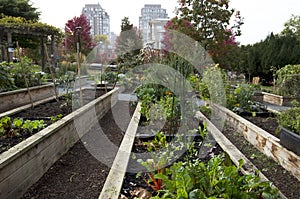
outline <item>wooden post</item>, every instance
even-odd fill
[[[8,54],[7,59],[8,62],[12,62],[13,60],[12,56],[13,52],[13,47],[12,38],[12,34],[11,32],[7,32],[8,49],[7,50]]]
[[[79,82],[80,98],[80,105],[82,108],[83,104],[82,87],[81,84],[81,70],[80,72],[81,64],[81,48],[80,35],[81,27],[76,27],[77,35],[77,58],[78,74]]]
[[[33,101],[29,87],[27,76],[26,76],[24,67],[22,59],[20,53],[20,48],[18,42],[17,43],[17,51],[18,59],[19,59],[22,72],[23,77],[25,82],[25,86],[26,86],[30,101],[31,104],[31,108],[35,107],[34,106]]]
[[[44,43],[44,47],[46,56],[47,57],[47,61],[49,64],[49,70],[51,75],[52,83],[53,81],[53,86],[55,94],[56,100],[59,101],[59,99],[58,95],[55,81],[55,77],[52,69],[53,67],[51,59],[49,58],[47,48],[46,43]]]
[[[1,50],[0,48],[1,54],[1,61],[5,61],[4,45],[3,40],[3,32],[1,32],[0,35],[0,44]]]
[[[55,49],[55,38],[53,34],[51,36],[51,51],[50,49],[51,55],[51,62],[53,67],[57,66],[56,65]]]
[[[42,59],[41,62],[42,60],[41,66],[42,64],[42,71],[45,71],[45,57],[44,44],[45,40],[44,42],[44,38],[42,35],[41,40],[41,55]]]

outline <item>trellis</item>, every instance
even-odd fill
[[[40,38],[40,43],[41,55],[42,59],[41,61],[43,71],[45,68],[46,61],[45,48],[45,43],[50,41],[50,51],[53,63],[56,61],[54,57],[55,51],[55,41],[61,37],[61,31],[57,28],[43,23],[37,22],[26,21],[25,19],[18,17],[7,17],[0,19],[0,35],[1,57],[1,61],[5,61],[9,62],[13,61],[12,55],[13,53],[13,45],[14,47],[13,38],[14,36],[18,36],[24,38]]]

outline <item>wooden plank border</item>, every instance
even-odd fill
[[[210,106],[216,111],[216,114],[225,119],[233,127],[239,132],[243,134],[244,138],[264,154],[273,159],[277,162],[284,168],[292,174],[300,181],[300,157],[291,151],[282,146],[279,139],[245,119],[231,111],[219,105],[214,104]]]
[[[53,124],[8,150],[0,155],[0,198],[18,198],[22,196],[24,192],[40,178],[51,166],[58,159],[72,147],[84,134],[88,132],[91,126],[98,123],[97,118],[101,118],[111,107],[115,105],[118,99],[118,88],[116,88],[89,103],[75,111]],[[78,128],[82,127],[78,132]]]
[[[122,187],[123,181],[127,168],[131,153],[132,147],[134,143],[135,137],[139,122],[140,119],[140,115],[141,103],[139,102],[133,115],[130,122],[116,156],[113,163],[100,195],[98,199],[118,199]]]
[[[237,166],[239,165],[239,161],[241,158],[244,162],[243,166],[242,166],[241,170],[243,174],[253,174],[258,170],[257,168],[245,155],[241,153],[237,147],[233,144],[232,144],[230,140],[226,138],[218,128],[199,111],[197,111],[196,116],[197,120],[198,119],[207,125],[207,129],[212,135],[216,141],[220,146],[230,157],[233,163]],[[263,173],[259,172],[259,176],[262,181],[270,181]],[[279,193],[282,199],[288,199],[283,195],[284,194],[279,191]]]

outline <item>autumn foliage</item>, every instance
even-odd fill
[[[65,48],[68,52],[76,52],[77,48],[78,32],[77,27],[81,27],[80,32],[80,34],[81,52],[86,55],[90,52],[95,45],[90,34],[90,31],[91,27],[89,23],[89,22],[84,14],[81,14],[80,17],[75,17],[67,22],[65,25],[65,39],[63,40],[63,44]]]

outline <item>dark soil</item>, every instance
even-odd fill
[[[279,138],[279,134],[276,132],[278,125],[279,125],[277,120],[276,117],[254,117],[244,116],[245,120],[246,119],[257,126],[271,134]]]
[[[224,129],[222,131],[225,136],[255,165],[269,180],[273,182],[273,183],[287,198],[291,199],[300,198],[300,183],[292,174],[287,171],[280,165],[272,159],[268,157],[262,153],[247,141],[244,138],[241,134],[237,132],[231,127],[225,125]],[[271,117],[250,117],[248,116],[243,118],[245,118],[259,127],[276,136],[279,136],[275,133],[278,126],[277,118]]]
[[[60,159],[49,169],[47,173],[24,194],[22,198],[66,198],[70,199],[77,198],[98,198],[107,175],[109,171],[109,166],[100,162],[92,155],[88,151],[85,146],[89,137],[89,133],[82,140],[78,142]],[[238,133],[233,129],[226,126],[223,133],[247,156],[266,177],[274,183],[287,198],[293,199],[300,198],[300,182],[290,174],[277,163],[263,155],[250,144]],[[115,110],[121,115],[128,112],[128,103],[118,102],[113,111],[109,111],[99,122],[102,129],[112,142],[119,146],[122,139],[124,131],[124,127],[128,125],[129,121],[125,120],[121,120],[124,125],[121,127],[115,123]],[[127,173],[125,177],[122,192],[125,195],[130,199],[130,191],[137,187],[148,187],[148,190],[151,191],[141,177],[137,179],[135,173]],[[247,119],[269,132],[274,132],[278,125],[274,123],[275,119],[269,118],[249,117]],[[209,158],[210,155],[222,152],[219,146],[217,145],[205,159]],[[137,139],[134,151],[138,153],[146,149],[139,149],[139,143]],[[130,159],[129,167],[136,167],[136,161]],[[91,133],[99,131],[97,126],[91,130]],[[112,164],[112,158],[110,161]]]
[[[77,198],[82,199],[84,198],[89,199],[98,198],[110,169],[108,165],[113,163],[113,158],[109,160],[104,164],[95,158],[87,149],[85,145],[89,145],[90,135],[99,131],[99,127],[96,126],[85,136],[79,141],[47,171],[41,179],[36,183],[23,195],[22,199],[29,198],[31,199],[36,198],[40,198],[44,199],[48,198],[73,199]],[[99,122],[101,128],[108,138],[117,146],[119,146],[122,140],[124,133],[124,127],[128,126],[130,118],[124,119],[122,121],[118,120],[118,124],[116,124],[114,115],[117,113],[121,118],[123,114],[128,112],[128,103],[122,102],[118,102],[113,108],[113,112],[111,109]],[[115,154],[112,154],[114,158]]]
[[[145,160],[152,157],[148,153],[149,157],[145,157],[145,154],[141,154],[147,152],[147,146],[146,146],[142,143],[145,142],[153,139],[154,138],[144,139],[140,139],[136,138],[132,151],[134,154],[135,152],[135,159],[131,158],[128,165],[128,171],[125,175],[122,187],[121,192],[122,195],[129,199],[134,199],[137,195],[133,194],[139,190],[144,189],[151,193],[154,196],[156,192],[144,181],[149,179],[148,178],[147,173],[141,173],[137,178],[137,173],[131,172],[134,171],[138,171],[145,170],[145,168],[138,162],[137,161],[139,158]],[[198,159],[201,161],[208,161],[213,155],[217,155],[222,153],[223,151],[220,146],[217,144],[211,146],[209,151],[206,155],[205,157],[201,157],[201,158],[198,156],[190,157],[190,159]],[[200,151],[200,147],[202,150],[203,144],[201,138],[197,137],[196,136],[193,140],[195,144],[195,146],[194,144],[195,150]],[[180,157],[175,160],[176,161],[184,161],[184,156],[187,154],[185,153]],[[143,156],[138,156],[141,155]]]

